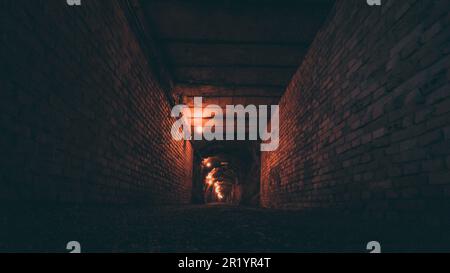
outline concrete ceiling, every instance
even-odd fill
[[[174,84],[173,95],[186,103],[190,102],[194,96],[203,96],[208,103],[221,105],[230,104],[276,104],[283,93],[292,76],[302,61],[313,39],[329,13],[334,1],[326,0],[269,1],[265,0],[179,0],[142,0],[140,4],[145,18],[155,37],[155,41],[161,51],[165,64]]]
[[[225,109],[225,105],[277,105],[292,77],[301,63],[318,31],[331,11],[335,0],[147,0],[123,0],[133,29],[148,52],[149,63],[154,69],[171,103],[184,104],[193,107],[193,98],[199,96],[203,97],[203,107],[211,104],[218,105]],[[201,151],[203,141],[194,141],[197,150]],[[203,117],[201,121],[203,128],[212,117]],[[199,118],[191,118],[192,128],[195,132],[193,121]],[[248,133],[250,127],[246,121],[245,129]],[[232,142],[233,147],[239,149],[237,142]]]

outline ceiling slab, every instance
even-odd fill
[[[266,66],[280,66],[297,67],[299,63],[307,52],[307,46],[289,45],[255,44],[235,44],[217,43],[213,44],[191,43],[184,42],[182,43],[171,43],[167,44],[168,55],[171,56],[172,61],[175,66]]]
[[[262,85],[246,86],[220,85],[211,85],[189,84],[178,84],[174,89],[174,94],[178,96],[195,97],[193,96],[212,97],[247,97],[245,96],[254,97],[281,97],[284,91],[284,86],[266,86]]]
[[[180,1],[170,0],[150,1],[142,1],[153,23],[159,31],[161,40],[183,39],[206,40],[223,40],[235,42],[282,43],[303,42],[309,43],[314,37],[323,20],[327,15],[332,1],[286,1],[242,0],[238,1],[234,0],[208,0]]]
[[[199,84],[228,85],[252,85],[256,84],[273,86],[280,85],[286,86],[289,82],[296,68],[259,67],[177,67],[174,72],[175,76],[175,82]]]

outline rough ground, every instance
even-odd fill
[[[397,220],[381,221],[375,219],[361,220],[351,216],[328,215],[320,212],[308,213],[292,210],[278,210],[211,205],[200,206],[167,207],[155,209],[132,207],[82,207],[49,208],[39,207],[1,208],[0,245],[0,252],[66,252],[65,247],[68,241],[80,241],[83,252],[350,252],[366,252],[366,243],[375,240],[381,242],[383,252],[450,251],[449,220],[429,217],[401,221]]]

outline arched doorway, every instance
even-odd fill
[[[257,142],[243,141],[241,142],[201,142],[195,144],[196,154],[196,160],[194,164],[193,199],[193,203],[223,203],[237,205],[259,206],[260,172],[260,159],[259,146]]]

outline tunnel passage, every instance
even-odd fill
[[[239,201],[238,180],[236,173],[233,167],[229,165],[228,161],[220,161],[218,167],[214,162],[214,165],[210,171],[208,171],[207,175],[204,181],[206,186],[205,193],[205,203],[223,202],[229,204],[236,203]],[[206,161],[210,161],[215,162],[215,158],[207,158]],[[208,166],[208,163],[205,165]],[[220,160],[220,156],[218,159]]]
[[[211,152],[190,141],[175,141],[170,134],[175,119],[170,116],[171,108],[177,104],[191,105],[195,96],[202,96],[205,105],[216,104],[224,109],[226,105],[276,105],[306,52],[307,48],[332,6],[332,1],[307,1],[307,9],[300,3],[278,4],[273,0],[257,6],[255,1],[142,1],[137,0],[87,1],[80,7],[69,7],[65,1],[53,0],[46,3],[2,0],[2,90],[1,94],[2,128],[2,182],[1,199],[7,202],[35,202],[89,204],[141,204],[164,205],[203,202],[194,189],[204,174],[196,174],[200,165],[199,160],[224,154],[231,157],[230,162],[237,173],[237,188],[250,186],[248,191],[243,190],[238,203],[259,204],[259,155],[253,156],[253,146],[236,142],[230,147],[243,147],[241,154],[233,153],[233,149]]]

